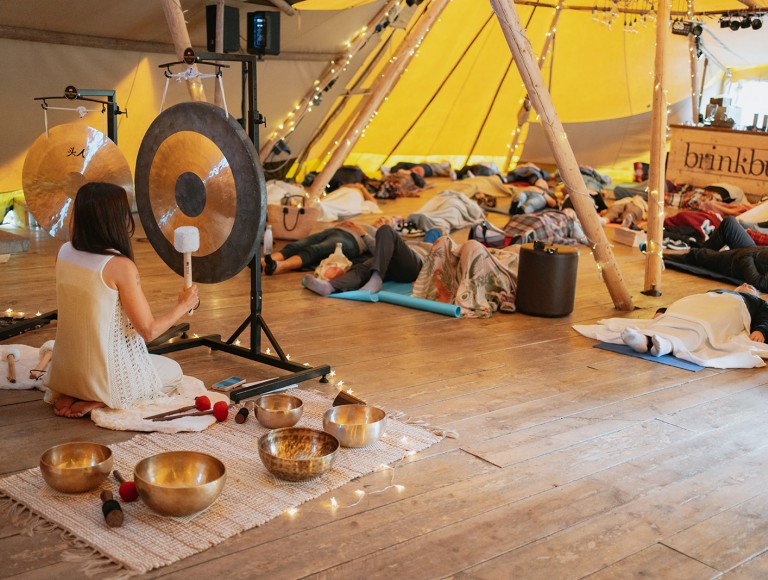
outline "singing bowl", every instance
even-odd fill
[[[163,452],[141,460],[134,468],[134,479],[139,496],[149,508],[163,516],[187,516],[202,511],[211,505],[221,493],[226,479],[226,470],[224,464],[214,457],[203,453],[190,451]]]
[[[323,419],[323,429],[337,438],[343,447],[362,447],[370,445],[378,441],[381,437],[386,427],[386,413],[382,410],[373,406],[357,404],[349,404],[334,407],[325,412]]]
[[[302,481],[318,477],[330,469],[333,463],[339,447],[339,442],[333,435],[315,429],[292,427],[272,430],[260,438],[258,444],[259,455],[265,467],[273,474],[279,478],[291,481]]]
[[[96,488],[106,479],[112,468],[113,462],[112,452],[109,447],[95,443],[85,442],[71,442],[55,446],[45,451],[40,458],[40,467],[41,473],[46,483],[55,490],[66,493],[82,493]]]
[[[290,395],[278,393],[260,396],[254,400],[254,409],[256,417],[260,424],[270,429],[276,429],[289,427],[293,427],[300,419],[303,413],[303,402],[297,397]]]

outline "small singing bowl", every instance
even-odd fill
[[[66,493],[82,493],[98,487],[100,483],[106,479],[112,468],[113,462],[112,452],[109,447],[95,443],[85,442],[72,442],[58,445],[46,450],[40,458],[40,467],[41,473],[46,483],[55,490]]]
[[[333,463],[339,447],[339,442],[334,436],[322,431],[313,429],[292,427],[273,430],[264,435],[259,439],[258,446],[259,455],[264,465],[271,473],[279,478],[291,481],[303,481],[317,477],[329,470]]]
[[[323,419],[323,429],[337,438],[343,447],[362,447],[370,445],[378,441],[381,437],[386,427],[386,413],[382,410],[372,406],[360,404],[349,404],[334,407],[325,412]]]
[[[224,464],[216,458],[203,453],[190,451],[163,452],[141,460],[134,468],[134,479],[139,496],[148,507],[160,515],[177,517],[192,515],[209,507],[221,493],[226,479],[226,472]]]
[[[298,397],[280,393],[260,396],[254,400],[254,409],[258,422],[265,427],[273,429],[292,427],[299,421],[303,413],[303,402]]]

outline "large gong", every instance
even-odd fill
[[[55,238],[64,241],[70,240],[70,225],[75,197],[80,187],[89,182],[106,182],[119,185],[126,190],[129,202],[132,206],[134,191],[130,168],[126,159],[115,143],[100,131],[86,125],[66,124],[56,126],[39,136],[31,146],[25,158],[22,175],[22,182],[25,199],[32,214],[40,225]]]
[[[149,241],[166,264],[179,274],[183,276],[183,257],[173,247],[174,229],[183,226],[196,226],[200,234],[200,249],[192,255],[192,274],[195,282],[212,283],[227,280],[241,271],[251,260],[257,251],[266,217],[266,191],[264,177],[256,148],[240,125],[220,107],[202,101],[177,104],[161,113],[150,126],[140,146],[135,173],[136,202],[140,218]]]

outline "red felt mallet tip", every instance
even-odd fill
[[[229,410],[229,405],[223,401],[219,401],[214,404],[213,409],[213,414],[218,422],[222,422],[227,419]]]
[[[124,502],[132,502],[137,500],[139,496],[136,485],[133,481],[126,481],[116,469],[113,474],[120,484],[118,492],[121,498]]]
[[[211,409],[211,402],[208,396],[202,395],[204,396],[199,396],[195,398],[195,405],[198,411],[203,411]]]

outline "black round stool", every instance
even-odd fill
[[[522,245],[520,250],[516,300],[516,307],[519,312],[536,316],[553,317],[565,316],[573,312],[578,264],[578,250],[569,246],[557,245],[546,245],[540,241]]]

